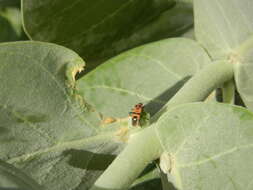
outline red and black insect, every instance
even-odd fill
[[[139,126],[140,124],[141,115],[144,109],[144,107],[142,103],[137,103],[139,104],[136,104],[134,108],[133,107],[132,112],[129,112],[130,117],[131,115],[132,121],[132,125],[135,126]]]

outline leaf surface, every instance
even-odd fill
[[[176,38],[172,39],[168,39],[142,46],[126,52],[106,62],[77,81],[77,87],[84,98],[106,116],[121,117],[126,117],[133,106],[138,103],[141,102],[145,104],[145,110],[152,115],[156,113],[183,85],[188,79],[206,65],[210,63],[210,58],[202,48],[196,43],[193,40],[181,38]]]
[[[185,189],[189,190],[202,189],[208,190],[219,189],[235,189],[239,190],[252,189],[252,178],[253,166],[250,164],[253,158],[253,142],[252,138],[253,132],[253,114],[247,110],[243,108],[225,104],[215,103],[192,103],[179,106],[169,111],[159,119],[156,130],[157,134],[160,139],[164,152],[169,156],[162,162],[165,162],[163,170],[166,171],[169,181],[173,183],[176,189]]]
[[[252,111],[253,111],[253,91],[252,84],[253,78],[252,74],[253,70],[253,35],[249,38],[243,43],[242,43],[240,47],[236,49],[236,52],[230,56],[230,60],[231,64],[234,64],[235,78],[236,86],[241,98],[242,98],[243,102],[246,106],[246,107]]]
[[[249,0],[240,1],[234,0],[229,0],[217,1],[219,0],[209,1],[195,0],[194,4],[195,20],[195,27],[196,37],[199,42],[204,45],[204,46],[211,55],[213,59],[227,59],[230,63],[235,65],[235,79],[238,90],[246,106],[251,110],[253,110],[253,92],[252,83],[253,79],[252,75],[253,69],[253,59],[252,55],[253,49],[253,14],[252,9],[253,5],[253,1]]]
[[[1,27],[0,34],[0,42],[16,41],[19,40],[24,39],[24,33],[23,33],[21,20],[20,11],[18,8],[10,7],[1,7],[0,5],[0,29]]]
[[[74,50],[87,60],[92,62],[112,56],[122,51],[142,44],[148,42],[166,37],[178,35],[191,26],[193,22],[192,15],[192,8],[190,4],[180,3],[176,6],[174,0],[123,0],[119,1],[111,0],[104,1],[100,0],[96,1],[81,1],[75,0],[71,2],[64,2],[60,0],[54,1],[46,0],[42,0],[35,2],[31,0],[22,1],[24,25],[29,36],[35,40],[52,42],[66,46]]]
[[[19,7],[20,5],[20,0],[0,0],[0,7],[4,7],[8,6],[8,7],[12,6],[13,7]]]
[[[0,29],[1,27],[0,34],[0,42],[10,41],[14,39],[17,39],[17,35],[10,23],[6,18],[0,15]]]
[[[11,165],[4,162],[0,160],[0,189],[5,190],[9,189],[22,190],[42,190],[42,186],[41,188],[34,180],[27,176],[22,172],[16,168]]]
[[[108,165],[114,159],[114,155],[120,150],[119,145],[121,144],[120,135],[116,135],[117,126],[109,128],[101,126],[101,117],[78,93],[75,88],[75,74],[83,68],[84,64],[83,60],[75,53],[63,47],[47,43],[33,42],[22,42],[18,43],[7,43],[1,44],[0,53],[1,60],[0,69],[0,158],[12,164],[21,169],[27,174],[31,176],[40,184],[51,190],[87,189]]]
[[[253,1],[249,0],[237,1],[239,0],[211,0],[213,1],[194,0],[194,15],[195,31],[197,40],[207,49],[214,59],[227,58],[230,54],[250,37],[253,33],[253,14],[252,9],[253,5]]]

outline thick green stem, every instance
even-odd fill
[[[233,65],[228,63],[228,62],[223,61],[221,62],[216,62],[207,66],[202,70],[192,77],[171,99],[152,119],[152,122],[157,120],[161,115],[169,109],[177,105],[178,105],[191,102],[196,102],[205,100],[208,95],[215,89],[222,86],[224,82],[230,81],[233,77]]]
[[[231,80],[225,83],[224,84],[222,88],[222,99],[223,103],[234,104],[235,100],[235,85],[233,80]]]
[[[128,145],[126,147],[121,153],[99,178],[96,182],[91,190],[108,190],[127,189],[133,182],[137,178],[140,173],[146,166],[149,163],[153,160],[159,157],[162,152],[162,148],[158,138],[156,135],[155,128],[153,127],[148,127],[140,132],[135,134],[131,138]]]
[[[145,129],[144,129],[138,133],[131,139],[129,143],[119,156],[112,163],[96,182],[92,190],[119,190],[126,189],[132,184],[135,179],[143,170],[148,163],[158,158],[162,152],[162,148],[156,133],[155,124]],[[168,109],[177,105],[192,102],[201,101],[205,99],[213,90],[220,86],[225,82],[231,80],[233,77],[233,65],[225,62],[219,62],[208,66],[202,70],[189,80],[170,101],[166,104],[166,108],[165,108],[155,116],[158,118],[160,114]]]

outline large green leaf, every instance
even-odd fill
[[[21,171],[11,165],[4,162],[0,160],[0,189],[3,190],[13,189],[18,190],[42,190],[42,189],[36,182]]]
[[[125,0],[117,1],[113,0],[101,1],[102,0],[94,1],[90,0],[82,1],[75,0],[71,2],[58,0],[54,1],[48,0],[41,0],[37,1],[29,0],[22,1],[24,25],[27,32],[33,40],[48,41],[63,45],[72,49],[79,53],[86,60],[90,61],[99,60],[105,57],[110,57],[122,51],[144,43],[170,36],[174,36],[180,34],[192,25],[192,7],[188,4],[180,3],[176,7],[174,0]]]
[[[106,62],[77,81],[77,87],[80,92],[85,98],[90,103],[105,115],[116,117],[126,117],[135,103],[143,102],[146,106],[146,110],[152,115],[158,111],[181,87],[187,80],[204,66],[210,63],[210,59],[204,50],[196,43],[190,39],[178,38],[173,39],[168,39],[142,46],[126,52]]]
[[[199,42],[204,45],[204,46],[212,56],[214,59],[221,58],[227,58],[230,54],[234,53],[234,49],[240,46],[244,42],[252,35],[253,31],[253,13],[252,9],[253,5],[253,0],[210,0],[212,1],[204,0],[194,0],[194,18],[196,37]]]
[[[234,0],[224,0],[220,1],[216,0],[210,1],[196,0],[194,1],[195,23],[195,28],[197,40],[203,44],[214,59],[228,59],[230,63],[235,65],[235,77],[237,88],[244,102],[249,109],[253,110],[253,92],[252,83],[253,79],[252,75],[253,69],[253,59],[252,55],[253,49],[253,14],[252,9],[253,5],[253,1],[249,0],[240,1]]]
[[[21,42],[19,43],[9,43],[1,44],[0,51],[0,77],[1,81],[0,86],[0,158],[12,164],[21,169],[27,174],[31,176],[40,184],[51,190],[87,189],[114,158],[113,154],[118,153],[121,140],[120,132],[114,132],[119,127],[104,127],[101,123],[101,116],[76,92],[74,77],[76,72],[80,71],[84,65],[82,59],[75,53],[63,47],[47,43],[33,42]]]
[[[156,130],[165,153],[162,155],[161,165],[163,169],[167,174],[169,181],[173,183],[176,188],[181,190],[185,189],[190,190],[202,189],[206,190],[221,189],[235,189],[239,190],[252,189],[253,165],[251,164],[253,157],[253,114],[247,110],[243,108],[225,104],[213,103],[192,103],[179,106],[168,112],[158,121]]]

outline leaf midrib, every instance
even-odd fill
[[[199,166],[206,163],[210,162],[214,160],[216,160],[223,157],[224,156],[231,154],[242,149],[248,149],[253,147],[253,144],[247,144],[249,145],[235,146],[232,148],[224,152],[221,152],[206,159],[201,160],[193,162],[186,164],[181,164],[176,167],[180,168],[183,168]]]
[[[87,89],[107,89],[112,90],[118,92],[122,92],[126,93],[130,95],[136,96],[143,99],[143,100],[156,102],[159,103],[167,103],[165,102],[157,99],[153,99],[145,96],[141,94],[137,93],[133,91],[131,91],[127,89],[116,87],[104,85],[94,85],[90,87],[87,87]]]
[[[89,137],[85,137],[81,139],[69,141],[64,142],[53,145],[53,146],[38,150],[30,153],[26,153],[12,158],[7,160],[7,162],[11,164],[21,162],[23,162],[29,159],[42,154],[51,152],[56,151],[63,151],[69,148],[78,147],[85,147],[85,145],[90,145],[88,144],[94,143],[101,140],[113,140],[114,134],[116,133],[112,132],[107,132],[109,133],[106,133],[94,136]]]
[[[115,15],[122,9],[123,9],[129,4],[133,2],[134,1],[130,0],[128,1],[118,8],[113,12],[105,17],[97,23],[96,23],[88,28],[88,29],[83,31],[79,34],[76,36],[71,37],[73,38],[68,38],[67,40],[59,42],[60,43],[65,44],[70,42],[77,38],[81,37],[79,36],[84,36],[84,35],[98,27],[98,26],[102,24],[109,19]]]

